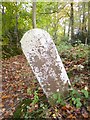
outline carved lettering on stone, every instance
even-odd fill
[[[52,39],[49,34],[44,30],[36,28],[37,29],[33,29],[26,32],[21,40],[21,45],[23,52],[25,55],[35,75],[40,84],[43,89],[43,90],[47,97],[48,97],[53,94],[57,92],[63,93],[63,95],[66,90],[67,92],[68,86],[69,84],[70,86],[70,82],[60,57],[58,54],[56,47]]]

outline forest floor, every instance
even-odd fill
[[[38,92],[38,96],[45,96],[43,92],[41,87],[40,87],[38,82],[35,77],[25,57],[23,56],[25,55],[17,55],[19,56],[12,57],[8,59],[2,60],[2,91],[0,91],[0,92],[2,99],[2,103],[0,103],[0,108],[3,108],[0,111],[2,114],[0,117],[1,118],[8,118],[12,117],[14,112],[15,112],[17,107],[20,103],[23,100],[28,98],[33,100],[34,98],[34,92],[37,88]],[[80,90],[86,88],[87,88],[90,93],[89,85],[90,87],[89,77],[90,71],[88,70],[88,66],[86,60],[86,58],[78,58],[77,60],[73,58],[70,55],[70,58],[65,59],[65,53],[61,53],[61,57],[64,58],[63,61],[64,64],[67,72],[69,76],[71,82],[74,88],[78,89],[76,90]],[[46,116],[54,119],[58,119],[62,118],[62,120],[90,120],[90,100],[88,100],[88,104],[86,105],[87,106],[83,105],[79,108],[77,108],[73,105],[70,105],[70,103],[68,103],[64,106],[58,105],[51,107],[51,106],[46,109]],[[35,107],[31,107],[28,112],[30,113],[39,109],[39,104],[41,103],[37,103],[33,106]],[[29,95],[28,90],[30,90],[32,94],[30,94]],[[43,109],[45,115],[45,106]],[[70,52],[76,51],[72,49]],[[47,102],[47,100],[45,97],[45,101]]]

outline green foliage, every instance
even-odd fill
[[[80,97],[80,95],[78,91],[74,89],[73,89],[70,94],[71,94],[72,97]]]
[[[65,50],[68,50],[69,53],[69,50],[73,47],[69,44],[67,44],[67,42],[60,42],[59,46],[57,46],[58,53],[59,51],[60,53],[64,51],[65,54]],[[67,51],[66,53],[68,54]]]
[[[74,106],[75,104],[77,108],[79,108],[83,105],[82,104],[80,100],[82,99],[78,98],[72,98],[72,100],[74,104]]]
[[[82,89],[79,93],[77,90],[73,89],[70,93],[71,99],[70,101],[72,105],[73,104],[78,108],[79,108],[84,104],[86,104],[87,99],[88,101],[89,96],[88,91],[84,89]],[[83,100],[83,101],[82,102],[82,100]]]
[[[65,26],[67,27],[69,23],[70,9],[70,7],[67,7],[71,4],[67,3],[69,4],[62,2],[64,3],[52,2],[37,2],[36,15],[37,13],[36,20],[38,29],[39,28],[45,29],[48,33],[49,32],[53,39],[56,45],[59,52],[61,52],[65,50],[69,50],[73,47],[68,43],[69,38],[67,36],[68,32]],[[6,44],[8,48],[12,46],[14,46],[14,47],[20,42],[21,38],[26,31],[32,28],[32,3],[30,2],[17,2],[17,5],[16,2],[3,2],[2,4],[4,7],[4,12],[2,15],[2,41],[3,49]],[[74,19],[75,19],[75,29],[80,24],[78,18],[78,12],[79,11],[75,10],[76,15]],[[80,52],[82,51],[78,51],[77,57],[75,54],[71,56],[74,58],[82,57],[84,55]],[[18,42],[17,39],[16,30],[17,29],[18,38]],[[9,58],[11,53],[10,51],[10,54],[8,49]],[[78,5],[74,3],[75,8]],[[14,51],[12,49],[13,53],[14,55]],[[16,49],[18,49],[17,46]],[[79,4],[81,5],[80,2]],[[17,17],[17,21],[16,19]],[[83,47],[85,47],[84,45]]]
[[[32,95],[33,93],[34,97],[32,103],[34,106],[37,102],[38,104],[39,99],[38,95],[38,91],[34,91],[34,94],[33,91],[29,88],[28,87],[27,92],[29,95]]]
[[[83,46],[85,45],[81,44],[76,48],[78,49],[74,51],[72,55],[73,59],[75,59],[84,58],[88,56],[88,46]]]
[[[56,104],[65,105],[67,101],[71,103],[71,105],[75,105],[77,109],[78,107],[79,109],[82,105],[86,105],[87,103],[88,97],[89,99],[89,95],[88,91],[83,89],[79,92],[78,91],[78,90],[73,89],[72,91],[71,89],[67,97],[64,98],[61,94],[57,92],[58,93],[54,93],[51,97],[51,99],[49,99],[51,104],[54,105]]]
[[[18,119],[22,119],[20,118],[29,119],[29,118],[32,119],[30,118],[37,119],[35,118],[40,119],[42,116],[42,119],[45,115],[45,110],[47,109],[47,105],[43,104],[41,104],[39,109],[35,110],[33,110],[33,107],[30,107],[30,104],[32,104],[32,100],[30,99],[24,99],[26,100],[22,100],[22,101],[16,109],[16,111],[15,111],[12,119],[15,119],[13,118]],[[29,112],[30,109],[32,109],[32,112]],[[43,113],[43,114],[42,115],[42,113]]]
[[[77,90],[73,89],[70,94],[71,96],[71,102],[75,105],[76,105],[77,108],[82,106],[81,100],[81,96]]]
[[[34,98],[32,102],[32,104],[34,104],[38,103],[39,99],[37,91],[35,91],[34,94]]]
[[[65,59],[65,60],[68,59],[72,60],[73,61],[77,61],[81,59],[82,58],[86,58],[87,61],[84,62],[87,62],[88,60],[88,55],[89,53],[88,46],[84,46],[83,44],[78,45],[80,46],[72,47],[69,43],[69,46],[67,43],[63,42],[61,42],[61,45],[57,46],[58,51],[61,53],[61,57]]]
[[[25,112],[26,114],[27,108],[27,106],[29,106],[31,102],[31,99],[24,99],[26,100],[22,100],[18,107],[16,109],[13,115],[13,118],[16,118],[14,119],[19,118],[17,119],[21,118],[21,117]]]
[[[83,89],[80,91],[84,94],[85,98],[88,98],[89,96],[89,94],[87,90]]]
[[[1,57],[6,58],[20,54],[22,54],[21,50],[20,49],[20,42],[21,38],[25,32],[29,29],[31,25],[28,24],[32,22],[30,20],[29,18],[31,14],[24,9],[23,7],[23,3],[21,2],[22,3],[18,2],[16,5],[16,2],[5,2],[7,3],[3,2],[2,5],[4,9],[3,11],[5,12],[2,14],[2,50],[3,56]],[[27,4],[28,6],[28,3],[25,3],[24,6],[25,8]],[[18,47],[17,45],[18,43]]]
[[[5,45],[3,46],[2,47],[2,58],[5,58],[3,59],[8,58],[9,58],[9,57],[17,55],[22,54],[22,52],[21,48],[17,48],[17,46],[11,46]]]
[[[49,102],[55,101],[54,102],[54,104],[58,104],[65,105],[65,102],[63,97],[60,93],[56,92],[58,93],[54,93],[51,98],[53,100]]]
[[[18,107],[17,107],[15,112],[14,113],[13,118],[14,118],[22,119],[20,118],[28,119],[35,119],[40,120],[40,118],[45,118],[48,110],[49,104],[48,106],[48,102],[45,103],[44,101],[46,98],[47,97],[42,98],[40,97],[39,99],[38,92],[39,91],[35,91],[34,94],[29,87],[27,91],[29,95],[35,94],[34,95],[33,99],[28,99],[22,100]]]
[[[61,36],[61,41],[64,42],[68,43],[69,37],[67,36]]]
[[[30,88],[27,89],[27,94],[32,95],[32,92]]]

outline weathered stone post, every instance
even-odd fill
[[[43,89],[43,90],[47,97],[48,98],[52,95],[57,92],[65,96],[68,90],[68,86],[70,85],[70,82],[64,67],[57,50],[55,45],[52,39],[49,34],[45,30],[36,28],[37,29],[34,29],[27,31],[24,35],[21,40],[21,45],[24,55],[25,53],[26,58],[28,61],[36,77],[40,84]]]

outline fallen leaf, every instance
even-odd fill
[[[35,108],[38,109],[38,104],[35,104]]]
[[[86,112],[81,115],[85,118],[88,118],[89,116],[87,112]]]
[[[90,106],[87,106],[87,109],[90,113]]]
[[[55,118],[56,118],[56,115],[55,114],[51,115]]]
[[[66,118],[71,119],[76,119],[76,117],[72,114],[71,114]]]
[[[10,98],[10,95],[6,95],[1,97],[3,98],[1,99],[5,99]]]
[[[82,115],[84,118],[88,118],[89,116],[85,108],[82,108]]]
[[[4,118],[8,118],[10,114],[7,110],[4,115],[6,117]]]
[[[4,109],[3,107],[2,112],[5,112],[5,108]]]
[[[63,106],[62,109],[63,110],[72,110],[73,108],[69,105],[65,105],[67,106]]]
[[[4,106],[1,102],[0,104],[0,108],[4,107]]]

